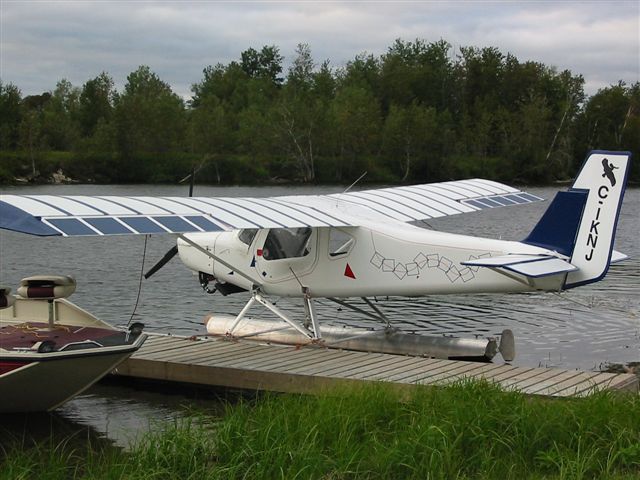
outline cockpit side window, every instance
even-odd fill
[[[254,239],[258,231],[258,229],[244,229],[240,231],[238,235],[238,239],[243,243],[249,246],[250,246]]]
[[[263,247],[263,258],[266,260],[274,260],[288,258],[302,257],[309,254],[309,250],[308,246],[312,231],[311,228],[284,229],[271,229],[268,234]]]
[[[341,230],[336,228],[331,228],[329,236],[329,256],[333,258],[346,255],[351,251],[355,243],[355,239],[352,236]]]

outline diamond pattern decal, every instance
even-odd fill
[[[467,282],[473,280],[479,267],[466,267],[460,268],[451,260],[446,257],[435,254],[430,254],[420,253],[414,257],[413,261],[405,264],[397,261],[396,259],[388,258],[376,251],[369,262],[376,268],[388,273],[393,273],[400,281],[406,277],[419,277],[421,270],[427,268],[432,269],[436,268],[440,270],[444,273],[452,284],[458,281]],[[491,257],[491,253],[485,253],[477,256],[472,254],[469,259],[473,259]]]

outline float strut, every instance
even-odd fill
[[[230,337],[232,335],[233,331],[244,317],[253,304],[257,302],[267,308],[293,328],[304,336],[313,340],[317,339],[314,332],[313,334],[297,324],[271,302],[265,298],[256,290],[254,290],[251,297],[245,306],[238,315],[227,333]],[[315,320],[313,320],[314,324],[315,327]]]
[[[248,311],[255,302],[256,301],[253,295],[252,296],[247,303],[236,317],[234,322],[227,333],[227,335],[231,336],[232,335],[234,330],[240,322],[244,317]]]
[[[365,297],[361,297],[361,299],[371,307],[380,317],[382,319],[387,322],[386,323],[386,328],[390,328],[391,326],[390,321],[379,308],[372,303],[369,299]]]
[[[314,336],[314,340],[321,340],[322,338],[319,323],[316,317],[312,298],[308,287],[303,287],[303,296],[305,311],[308,319],[310,319],[313,328]]]

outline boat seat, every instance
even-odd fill
[[[75,292],[76,286],[76,282],[74,278],[70,276],[40,275],[23,278],[17,291],[21,297],[29,299],[42,299],[51,300],[68,297]]]
[[[10,296],[11,288],[9,287],[0,286],[0,309],[7,308],[11,306],[15,303],[15,298],[12,294]]]

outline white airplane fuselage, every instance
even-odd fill
[[[383,224],[372,222],[366,226],[337,228],[312,228],[303,251],[297,255],[272,259],[265,247],[270,230],[259,229],[249,245],[240,240],[240,231],[185,235],[192,241],[211,253],[212,257],[179,239],[178,244],[180,258],[187,267],[196,272],[203,272],[214,276],[218,281],[230,283],[248,290],[257,285],[266,294],[280,296],[301,296],[301,286],[307,287],[311,297],[357,297],[394,295],[409,296],[456,293],[518,292],[537,290],[560,290],[564,281],[565,275],[555,275],[533,280],[517,274],[503,274],[489,269],[460,265],[465,261],[511,254],[540,255],[550,254],[549,250],[519,242],[488,239],[433,231],[398,222]],[[236,268],[235,272],[213,258],[217,258]],[[345,248],[335,245],[336,238],[347,243]],[[243,278],[238,271],[253,279]]]

